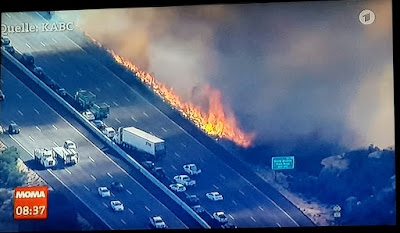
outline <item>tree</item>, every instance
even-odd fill
[[[24,182],[25,178],[24,174],[19,171],[17,167],[17,161],[19,157],[19,153],[15,147],[10,147],[3,151],[0,155],[0,188],[13,188],[22,185]]]

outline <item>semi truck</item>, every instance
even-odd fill
[[[52,150],[52,154],[54,157],[58,157],[62,159],[63,160],[65,165],[69,165],[78,163],[78,154],[76,150],[74,149],[67,149],[64,147],[53,147]]]
[[[137,128],[133,127],[119,127],[115,136],[114,137],[114,141],[118,144],[124,147],[137,150],[142,151],[155,157],[156,158],[166,155],[166,149],[164,140],[157,137]]]
[[[41,164],[46,168],[52,167],[56,165],[56,157],[54,157],[54,156],[51,149],[44,148],[34,149],[34,156],[35,160],[39,162]]]
[[[78,90],[75,95],[75,99],[83,109],[89,109],[93,104],[96,97],[96,95],[89,91],[85,90]]]

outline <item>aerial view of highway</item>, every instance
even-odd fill
[[[321,138],[336,140],[333,135],[339,135],[346,142],[328,150],[316,165],[328,167],[325,157],[343,154],[362,145],[368,145],[365,141],[349,144],[350,135],[355,135],[347,128],[343,128],[341,133],[330,125],[325,128],[327,118],[341,127],[342,115],[333,113],[311,117],[310,107],[320,108],[319,103],[303,105],[309,112],[293,108],[309,117],[299,117],[303,122],[301,127],[289,129],[293,123],[281,107],[282,114],[262,118],[272,105],[258,111],[251,103],[234,105],[237,94],[248,100],[255,96],[266,96],[252,84],[234,81],[224,87],[217,84],[224,82],[206,71],[196,70],[198,65],[226,66],[223,62],[218,63],[216,57],[228,56],[222,52],[217,56],[211,56],[215,51],[203,51],[210,36],[206,24],[226,37],[228,43],[219,45],[228,54],[240,42],[227,39],[238,37],[235,30],[223,29],[207,21],[212,19],[219,23],[236,22],[232,13],[239,10],[233,9],[216,8],[208,14],[195,7],[189,10],[193,15],[183,13],[179,8],[110,9],[96,10],[13,12],[2,13],[2,53],[1,78],[0,141],[8,148],[17,148],[21,160],[54,190],[62,192],[94,230],[153,229],[303,227],[339,224],[338,216],[344,205],[339,199],[320,203],[335,204],[333,220],[322,224],[313,218],[302,208],[277,190],[275,186],[261,177],[243,157],[263,153],[260,148],[275,149],[264,159],[271,162],[271,154],[277,157],[272,159],[274,174],[286,175],[290,178],[298,177],[292,150],[265,145],[265,141],[291,143],[299,138],[299,132],[309,132],[311,124],[318,124]],[[394,135],[387,135],[382,141],[378,131],[371,139],[386,149],[370,146],[367,158],[391,158],[394,154]],[[249,56],[244,51],[231,53],[239,59],[223,58],[235,64],[227,70],[238,72],[236,66]],[[228,90],[235,84],[254,91],[246,97],[248,92]],[[180,27],[181,18],[189,19],[193,27]],[[102,16],[107,22],[97,28],[92,25]],[[198,40],[188,34],[198,29],[203,38]],[[185,61],[185,53],[200,53],[200,48],[203,53]],[[266,131],[276,132],[285,131],[274,138],[265,135]],[[345,101],[343,96],[337,104],[331,103],[333,108],[341,108]],[[296,95],[308,100],[311,95],[299,91]],[[395,169],[389,166],[384,176],[391,177]],[[254,63],[258,64],[257,56],[264,57],[264,51],[254,55]],[[155,25],[153,17],[164,22],[165,26]],[[261,70],[248,70],[248,75],[257,75]],[[325,83],[310,92],[320,93]],[[170,41],[179,36],[182,45]],[[24,214],[15,207],[14,216]],[[162,60],[172,65],[158,66]],[[167,78],[156,78],[165,71]],[[212,81],[207,83],[203,77],[208,75]],[[385,116],[388,122],[393,121],[390,114]],[[246,119],[257,119],[252,123],[246,123]],[[42,231],[27,227],[28,231]],[[332,135],[323,135],[329,129]],[[282,81],[272,80],[279,86]],[[171,35],[163,30],[175,31]],[[293,57],[298,55],[293,47]],[[135,21],[142,16],[143,22]],[[393,199],[387,198],[388,206]],[[244,9],[256,12],[255,8]]]

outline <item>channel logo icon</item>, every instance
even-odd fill
[[[48,186],[38,186],[36,187],[18,187],[14,189],[14,219],[47,219],[48,191]]]
[[[375,15],[373,11],[366,9],[362,11],[361,11],[359,15],[359,21],[364,25],[368,25],[372,24],[375,20]]]

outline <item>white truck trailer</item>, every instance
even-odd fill
[[[54,157],[59,157],[63,160],[65,165],[69,165],[78,163],[78,154],[76,150],[74,149],[67,149],[64,147],[54,147],[53,146],[52,151]]]
[[[164,140],[157,137],[137,128],[133,127],[119,127],[117,133],[114,138],[114,141],[118,144],[128,148],[135,149],[145,152],[156,157],[160,157],[165,155],[166,153],[165,143]]]
[[[54,156],[51,149],[44,148],[34,149],[34,157],[36,161],[40,162],[45,168],[49,168],[55,166],[56,164],[56,157],[54,157]]]

